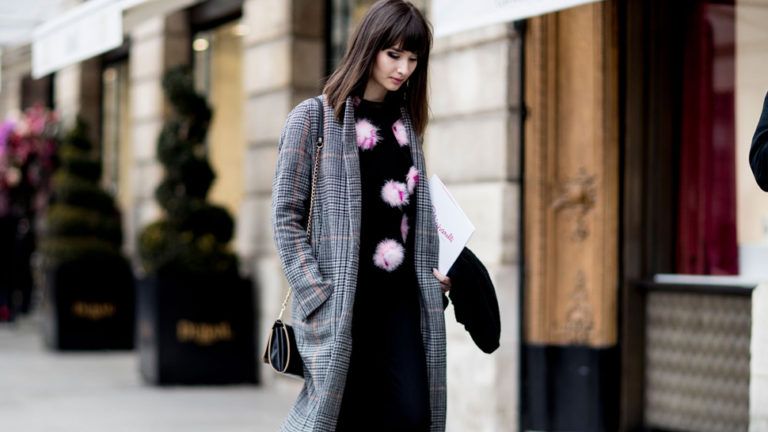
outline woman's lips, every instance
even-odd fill
[[[394,78],[390,78],[394,83],[398,85],[402,84],[403,80],[401,79]]]

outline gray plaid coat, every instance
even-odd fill
[[[351,350],[352,313],[357,280],[361,209],[361,189],[358,152],[355,134],[354,109],[351,99],[347,99],[343,124],[337,121],[330,106],[324,103],[324,131],[325,145],[321,154],[311,244],[307,241],[304,220],[308,211],[318,114],[316,101],[308,99],[297,106],[289,115],[281,135],[272,199],[272,222],[275,241],[282,267],[292,291],[292,318],[298,347],[305,364],[305,380],[303,388],[282,427],[283,432],[334,432],[343,394]],[[428,188],[425,181],[417,190],[417,202],[415,230],[415,265],[421,293],[421,324],[427,363],[432,425],[430,431],[444,431],[446,412],[446,346],[444,313],[441,288],[431,271],[438,266],[438,240]],[[403,109],[403,121],[408,131],[412,158],[423,179],[427,178],[423,153],[407,112]]]

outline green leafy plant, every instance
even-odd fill
[[[82,119],[78,119],[74,127],[66,134],[58,151],[59,165],[52,178],[50,202],[46,212],[40,243],[40,249],[47,265],[54,265],[69,261],[86,259],[95,261],[116,260],[126,261],[120,250],[122,245],[122,233],[120,215],[112,196],[103,190],[98,183],[101,176],[101,165],[88,138],[87,126]]]
[[[206,198],[215,176],[206,154],[205,141],[212,115],[211,109],[205,98],[195,91],[191,72],[188,67],[181,66],[168,71],[163,78],[164,91],[173,108],[173,115],[165,124],[157,142],[157,154],[166,174],[155,191],[155,197],[165,213],[164,218],[148,225],[141,234],[139,240],[139,251],[145,270],[151,274],[167,267],[186,272],[237,272],[237,258],[228,245],[233,236],[235,222],[227,210],[207,202]]]

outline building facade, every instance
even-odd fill
[[[442,178],[477,228],[469,245],[486,265],[496,286],[502,320],[501,347],[491,355],[481,353],[448,308],[448,431],[631,431],[646,427],[681,430],[768,430],[768,371],[768,338],[760,326],[768,312],[759,280],[768,279],[758,263],[767,249],[768,199],[753,183],[745,155],[768,85],[763,65],[768,63],[768,0],[687,0],[683,2],[616,0],[592,2],[513,22],[495,22],[436,38],[431,59],[431,120],[424,141],[428,169]],[[208,96],[215,112],[207,146],[217,178],[210,198],[236,214],[236,247],[244,273],[253,277],[258,309],[257,334],[264,335],[276,317],[287,286],[274,248],[270,220],[271,188],[281,127],[289,111],[302,100],[318,94],[344,49],[351,30],[373,0],[212,0],[171,2],[177,7],[147,8],[140,5],[124,12],[126,23],[123,46],[62,68],[40,80],[32,80],[29,45],[3,50],[0,116],[16,113],[42,93],[68,122],[78,113],[97,126],[92,132],[101,144],[105,186],[115,193],[123,211],[126,246],[140,274],[135,241],[142,227],[160,215],[153,193],[163,173],[155,154],[156,140],[168,111],[161,89],[162,72],[179,63],[193,66],[197,88]],[[297,388],[296,382],[262,370],[261,385]],[[432,17],[441,3],[424,0],[413,2]],[[659,276],[692,273],[705,278],[684,280]]]

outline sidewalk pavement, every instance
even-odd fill
[[[299,389],[292,383],[282,387],[265,389],[257,386],[154,387],[143,384],[138,372],[138,362],[135,352],[59,353],[44,349],[38,321],[34,318],[25,318],[14,324],[0,323],[0,430],[12,432],[267,432],[277,431]]]

